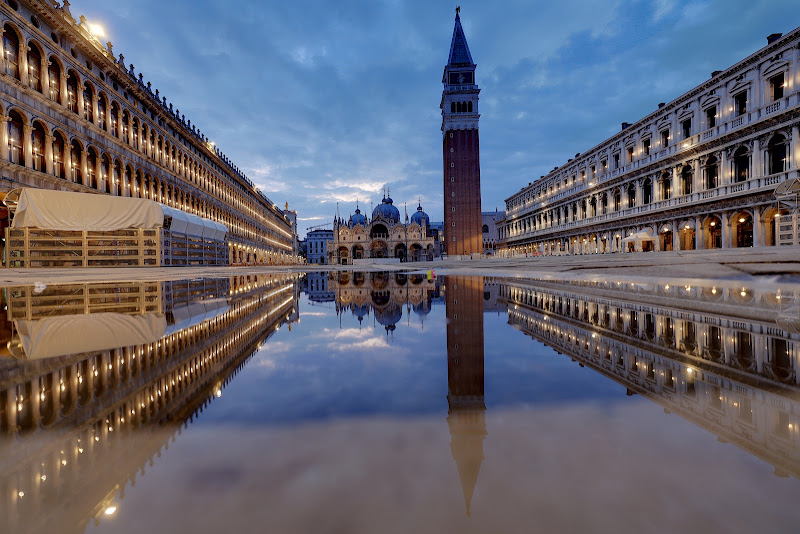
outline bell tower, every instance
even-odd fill
[[[480,88],[475,84],[475,68],[461,23],[459,6],[456,10],[455,24],[448,62],[444,69],[442,82],[444,86],[441,102],[443,144],[445,252],[450,255],[481,253],[483,249],[481,211],[479,146],[478,124],[479,120],[478,104]]]

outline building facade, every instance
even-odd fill
[[[482,224],[483,252],[486,255],[492,255],[496,254],[499,241],[499,235],[498,222],[502,221],[505,216],[505,212],[500,212],[496,210],[495,212],[481,212]]]
[[[405,223],[401,222],[399,210],[394,206],[391,197],[384,196],[383,200],[373,211],[371,220],[364,216],[358,207],[348,220],[337,218],[334,225],[332,240],[328,242],[327,253],[331,264],[353,264],[354,260],[395,258],[403,262],[432,260],[434,256],[434,237],[430,231],[430,219],[419,204],[409,221],[407,215]]]
[[[440,105],[442,117],[443,152],[444,222],[448,236],[443,250],[449,255],[468,255],[482,252],[480,177],[479,144],[478,124],[479,120],[478,104],[480,90],[475,81],[475,68],[464,33],[457,7],[455,23],[448,62],[444,70],[442,81],[444,88]]]
[[[3,63],[0,76],[0,191],[23,186],[146,198],[225,224],[229,230],[230,262],[288,263],[296,261],[296,235],[291,218],[256,187],[199,129],[136,72],[133,65],[126,66],[122,53],[115,57],[111,43],[102,44],[83,15],[77,21],[70,12],[69,3],[50,0],[22,2],[16,0],[0,3],[0,20],[3,30]]]
[[[319,229],[315,229],[308,232],[306,240],[307,253],[307,263],[312,264],[326,264],[327,260],[327,243],[333,239],[333,230]]]
[[[786,35],[770,35],[767,46],[726,70],[713,72],[711,78],[670,103],[660,104],[657,110],[634,124],[623,123],[620,132],[506,198],[506,217],[501,226],[501,254],[574,254],[774,246],[780,242],[797,243],[796,204],[776,202],[776,187],[798,179],[800,108],[800,28]]]

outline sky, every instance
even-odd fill
[[[254,0],[192,0],[112,2],[105,0],[73,0],[71,12],[103,27],[115,50],[208,137],[276,203],[297,210],[300,237],[312,226],[330,224],[337,211],[346,218],[359,202],[364,213],[380,202],[385,187],[402,213],[405,205],[411,215],[420,201],[433,221],[442,221],[441,76],[449,54],[456,3],[436,0],[298,0],[293,2]],[[574,155],[590,149],[618,131],[622,122],[635,122],[709,78],[712,71],[723,70],[763,47],[770,33],[787,33],[800,25],[800,3],[795,0],[626,0],[603,2],[592,0],[499,0],[461,2],[461,17],[481,89],[480,118],[482,211],[504,210],[504,199]]]

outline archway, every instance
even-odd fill
[[[385,241],[380,240],[376,240],[371,243],[370,249],[370,254],[372,258],[388,258],[388,247]]]
[[[352,256],[353,260],[358,259],[362,259],[364,255],[364,250],[362,245],[358,244],[357,244],[352,247]]]
[[[704,236],[703,245],[706,249],[722,248],[722,223],[720,218],[716,216],[710,216],[705,221],[703,227]]]
[[[394,255],[395,258],[399,258],[401,262],[407,261],[407,250],[405,244],[400,243],[395,246]]]
[[[740,212],[732,217],[731,224],[733,246],[737,248],[752,247],[753,245],[753,219],[750,213],[746,212]]]
[[[665,226],[659,234],[659,247],[661,251],[673,251],[673,232],[669,226]]]

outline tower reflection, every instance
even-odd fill
[[[446,296],[448,383],[448,414],[447,421],[451,438],[450,445],[452,455],[456,463],[463,491],[467,516],[469,516],[472,498],[483,459],[483,442],[486,435],[484,388],[483,277],[449,276],[445,278]]]

